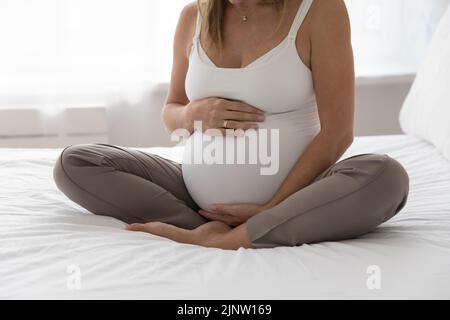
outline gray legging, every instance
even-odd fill
[[[333,165],[318,176],[311,184],[297,192],[278,205],[251,218],[247,222],[249,240],[257,247],[293,246],[308,243],[349,239],[368,233],[400,211],[407,201],[409,189],[409,178],[402,165],[387,155],[365,154],[345,159]],[[110,216],[128,223],[143,223],[151,221],[160,221],[188,229],[193,229],[209,221],[198,214],[199,207],[190,196],[183,181],[180,164],[159,156],[132,149],[103,144],[86,144],[66,147],[56,162],[54,170],[54,178],[58,187],[69,198],[94,214]]]

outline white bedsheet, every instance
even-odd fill
[[[400,161],[407,169],[411,178],[411,190],[408,204],[400,214],[374,232],[361,238],[347,241],[271,249],[227,251],[180,244],[150,234],[126,232],[123,223],[112,218],[94,216],[70,201],[56,189],[52,177],[52,166],[60,150],[26,150],[0,149],[0,298],[60,298],[190,299],[286,299],[335,298],[339,299],[442,298],[450,298],[450,162],[444,159],[433,146],[409,136],[359,137],[344,156],[371,152],[386,153]],[[381,290],[369,290],[366,284],[368,276],[367,267],[377,265],[381,271]],[[81,272],[81,286],[79,291],[67,286],[69,266],[77,266]],[[161,148],[151,150],[178,160],[180,152]]]

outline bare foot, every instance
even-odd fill
[[[160,222],[151,222],[143,224],[136,223],[134,224],[130,224],[127,228],[127,230],[134,231],[146,232],[152,234],[170,239],[178,242],[185,243],[191,243],[193,239],[193,231],[176,227],[172,225]]]
[[[211,221],[200,226],[193,230],[189,230],[181,228],[168,224],[160,222],[151,222],[144,224],[132,224],[127,227],[127,230],[145,232],[170,239],[182,243],[194,244],[199,245],[203,245],[210,242],[219,236],[229,232],[232,228],[222,222],[216,221]]]
[[[204,243],[206,242],[213,237],[229,232],[232,228],[226,224],[222,222],[218,221],[211,221],[200,226],[193,230],[194,233],[197,241]]]
[[[128,226],[127,229],[133,231],[139,231],[146,232],[173,240],[177,242],[216,248],[232,250],[236,250],[240,248],[255,248],[253,244],[248,240],[247,228],[245,223],[233,228],[219,221],[211,221],[200,226],[193,230],[188,230],[171,225],[159,222],[152,222],[144,224],[133,224]]]

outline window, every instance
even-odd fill
[[[39,105],[50,109],[70,103],[71,105],[102,104],[105,99],[130,98],[140,94],[143,88],[151,82],[168,81],[172,56],[172,46],[173,36],[180,11],[188,1],[184,0],[156,1],[150,0],[1,0],[0,5],[0,108],[23,107]]]
[[[172,39],[179,13],[188,0],[153,1],[148,0],[1,0],[0,5],[0,107],[46,106],[56,109],[67,104],[84,104],[101,103],[108,99],[131,97],[139,93],[150,82],[168,81],[172,57]],[[358,74],[395,73],[414,72],[425,51],[433,31],[449,0],[346,0],[351,18],[353,31],[353,41]]]
[[[419,64],[425,53],[434,31],[450,0],[345,0],[348,8],[352,26],[352,34],[356,69],[357,75],[377,75],[415,73]]]

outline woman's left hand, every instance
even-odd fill
[[[201,210],[200,209],[199,214],[210,220],[216,221],[220,221],[230,226],[237,226],[245,222],[250,218],[255,215],[267,209],[265,205],[249,204],[217,204],[212,207],[209,211]]]

